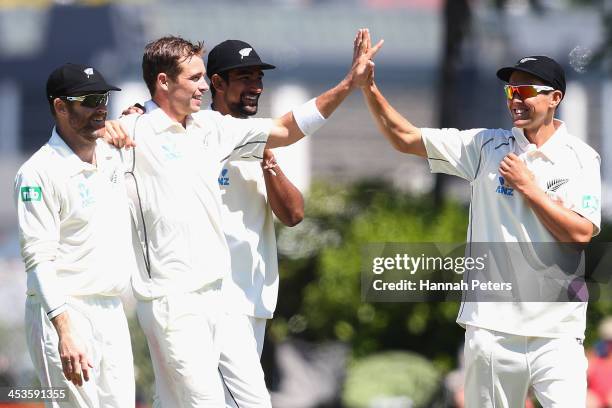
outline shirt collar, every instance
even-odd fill
[[[79,173],[83,171],[93,171],[97,170],[97,166],[86,162],[80,159],[57,132],[56,127],[53,127],[52,134],[47,144],[61,156],[59,157],[66,158],[59,163],[71,176]],[[109,148],[105,149],[106,142],[98,139],[95,151],[97,164],[101,164],[105,158],[106,159],[112,158],[112,156]]]
[[[194,125],[202,127],[201,120],[198,115],[188,115],[186,122],[186,129],[180,123],[173,120],[152,100],[145,101],[145,107],[146,113],[150,115],[151,124],[156,133],[161,133],[174,127],[179,127],[184,131]]]
[[[564,142],[567,135],[567,129],[565,123],[562,121],[557,119],[553,119],[558,125],[557,129],[549,139],[539,148],[535,148],[535,145],[529,142],[524,133],[523,129],[514,127],[512,129],[512,133],[520,147],[522,151],[538,152],[554,163],[555,159],[565,144]]]

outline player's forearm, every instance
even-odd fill
[[[346,98],[354,88],[348,76],[335,86],[317,97],[316,100],[316,107],[324,118],[328,119],[331,115]]]
[[[337,108],[351,92],[353,87],[348,76],[334,87],[320,95],[315,99],[314,104],[309,106],[308,102],[295,110],[287,113],[274,121],[274,126],[272,129],[266,145],[267,149],[290,145],[296,142],[306,135],[310,135],[314,133]],[[301,115],[298,121],[295,115]]]
[[[527,201],[536,214],[538,218],[547,229],[555,238],[559,242],[587,243],[591,240],[593,233],[593,225],[589,220],[553,201],[547,196],[545,192],[535,186],[532,186],[519,191]]]
[[[298,141],[305,136],[304,134],[298,126],[293,116],[293,112],[288,112],[280,118],[274,120],[274,124],[267,141],[265,148],[268,149],[290,145]]]
[[[423,157],[427,156],[420,129],[408,121],[398,112],[394,109],[378,89],[373,82],[370,86],[363,88],[364,98],[379,130],[387,139],[396,150],[405,153],[414,154]]]
[[[272,210],[282,223],[290,227],[296,225],[301,222],[304,216],[304,203],[302,195],[298,189],[292,184],[282,171],[280,166],[273,167],[274,174],[269,170],[264,170],[264,176],[269,203]]]

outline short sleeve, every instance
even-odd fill
[[[430,167],[432,173],[444,173],[457,176],[467,180],[471,182],[475,179],[481,159],[482,153],[482,149],[488,138],[492,139],[493,136],[485,129],[460,130],[456,129],[439,129],[421,128],[423,142],[427,152],[427,157]]]
[[[595,226],[593,236],[599,234],[601,222],[601,178],[600,171],[601,159],[599,155],[595,154],[590,156],[582,162],[582,169],[573,180],[570,186],[568,197],[568,203],[567,207],[590,221]]]
[[[17,208],[21,250],[26,269],[26,271],[41,263],[55,260],[60,238],[60,204],[50,184],[46,183],[39,173],[33,170],[21,168],[16,177],[14,187],[14,196]]]
[[[221,125],[221,133],[219,143],[222,156],[220,159],[224,160],[230,157],[235,160],[262,160],[265,146],[273,125],[272,119],[251,118],[247,119],[239,119],[228,115],[222,116]]]

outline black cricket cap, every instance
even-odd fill
[[[551,58],[544,56],[531,56],[520,59],[513,67],[503,67],[497,71],[497,77],[505,82],[509,82],[510,77],[514,71],[520,71],[528,73],[539,78],[547,84],[557,90],[560,90],[564,95],[566,90],[566,82],[564,70],[556,61]]]
[[[121,89],[107,83],[101,73],[91,66],[71,63],[66,63],[53,71],[47,80],[46,89],[47,99],[52,100],[57,97],[68,96],[79,96],[92,93],[103,93],[111,90],[120,91]]]
[[[243,41],[237,40],[226,40],[214,47],[208,54],[207,71],[207,76],[210,78],[215,74],[237,68],[258,67],[263,70],[277,68],[273,65],[263,62],[253,47],[249,44]]]

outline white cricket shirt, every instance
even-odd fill
[[[145,105],[147,113],[143,115],[130,115],[120,119],[124,128],[136,142],[135,155],[135,177],[138,188],[138,197],[132,193],[132,210],[137,232],[134,243],[140,272],[131,280],[137,298],[147,300],[171,294],[192,292],[228,275],[230,271],[230,259],[221,219],[221,199],[218,177],[222,165],[221,160],[232,153],[242,159],[261,160],[263,150],[273,123],[270,119],[241,120],[212,111],[201,111],[187,117],[186,128],[174,121],[153,102],[149,100]],[[131,155],[126,155],[127,167],[131,167]],[[149,269],[146,264],[145,256],[148,244]]]
[[[15,197],[17,205],[22,257],[27,271],[44,262],[52,262],[65,296],[95,295],[117,296],[125,289],[136,266],[131,243],[130,217],[124,182],[124,171],[118,151],[99,139],[95,150],[96,165],[84,162],[71,150],[54,129],[50,140],[35,153],[18,171],[15,182]],[[35,295],[33,288],[28,287],[28,295]]]
[[[272,318],[276,305],[278,290],[278,266],[273,214],[267,200],[267,191],[260,162],[236,160],[232,156],[224,162],[218,181],[221,190],[223,225],[231,256],[231,278],[223,281],[223,296],[230,310],[260,318]],[[252,119],[241,119],[247,121]]]
[[[521,129],[514,128],[510,131],[501,129],[476,129],[461,131],[454,129],[422,129],[423,140],[426,148],[431,171],[459,176],[469,181],[471,185],[470,219],[467,236],[467,242],[522,242],[556,242],[554,238],[541,222],[520,193],[513,191],[499,174],[499,165],[505,156],[513,152],[521,158],[533,174],[539,187],[555,200],[561,202],[563,206],[583,216],[594,224],[594,236],[599,232],[601,215],[600,210],[601,190],[600,167],[600,157],[591,147],[568,133],[564,124],[556,120],[559,127],[550,139],[538,149],[528,141]],[[555,337],[568,335],[583,338],[586,321],[586,302],[463,302],[457,321],[463,325],[467,324],[503,332],[528,336]]]

